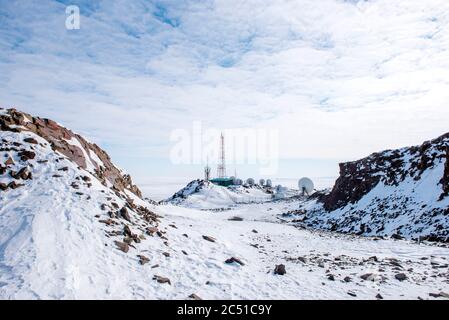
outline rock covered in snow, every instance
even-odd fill
[[[432,140],[425,142],[420,146],[411,147],[375,153],[364,159],[340,164],[340,175],[330,193],[315,194],[311,201],[317,205],[306,204],[307,212],[301,223],[309,227],[362,235],[380,235],[393,236],[397,238],[411,238],[444,241],[449,241],[449,133]]]
[[[12,109],[0,109],[5,111],[0,114],[0,131],[11,132],[31,132],[44,139],[49,143],[52,149],[66,156],[79,166],[94,175],[105,185],[111,185],[115,188],[120,191],[128,190],[141,198],[142,194],[138,187],[134,185],[129,175],[124,173],[114,165],[107,153],[95,144],[89,142],[81,136],[51,120],[32,116],[29,114]],[[26,160],[33,159],[35,155],[33,151],[25,150],[18,153],[22,160]],[[37,144],[37,140],[33,137],[29,137],[24,140],[27,144]]]

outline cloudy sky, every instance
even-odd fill
[[[192,130],[193,123],[200,121],[203,126],[221,129],[243,128],[278,130],[279,176],[299,175],[326,176],[338,175],[338,161],[354,160],[380,150],[416,144],[449,131],[449,0],[306,0],[238,1],[230,0],[180,1],[111,1],[26,1],[0,0],[0,106],[17,108],[39,116],[51,118],[96,142],[109,152],[116,163],[142,181],[153,176],[196,176],[201,166],[173,165],[169,156],[173,146],[170,136],[176,129]],[[66,5],[79,5],[81,17],[79,30],[66,30]],[[240,174],[255,174],[254,168],[241,165]]]

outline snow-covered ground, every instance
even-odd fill
[[[189,182],[194,178],[178,177],[155,177],[150,180],[146,180],[140,183],[137,179],[140,190],[141,189],[144,196],[157,201],[164,200],[168,198],[185,186]],[[337,177],[311,177],[317,190],[320,190],[332,187]],[[290,188],[297,189],[298,178],[271,178],[273,185],[282,185]]]
[[[1,131],[0,214],[0,299],[185,299],[193,294],[205,299],[447,299],[449,291],[449,249],[447,244],[363,237],[302,229],[295,220],[300,206],[305,201],[300,197],[273,201],[259,188],[240,188],[228,194],[229,190],[214,186],[189,195],[185,201],[156,205],[143,201],[128,189],[121,191],[92,173],[93,165],[83,169],[67,156],[53,150],[50,143],[32,132]],[[263,203],[240,203],[247,198],[267,197]],[[285,265],[286,274],[274,274],[275,266]],[[88,151],[80,144],[81,153],[85,158]]]

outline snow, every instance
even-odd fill
[[[89,153],[90,159],[91,159],[96,163],[99,168],[102,166],[103,167],[105,167],[104,163],[102,161],[98,156],[93,150],[89,149]]]
[[[127,196],[161,216],[160,230],[166,232],[167,242],[157,236],[147,236],[124,253],[115,248],[114,241],[124,236],[107,236],[107,232],[118,230],[116,225],[108,226],[98,220],[108,218],[107,210],[102,210],[101,205],[113,201],[120,207],[125,206],[125,200],[86,171],[78,169],[75,163],[55,152],[46,144],[25,147],[33,149],[37,158],[30,160],[33,179],[24,181],[25,186],[0,193],[0,299],[186,299],[192,292],[204,299],[374,299],[379,292],[385,299],[429,299],[429,292],[449,292],[447,270],[449,251],[448,247],[409,241],[383,240],[302,229],[282,214],[299,208],[302,200],[265,201],[267,196],[261,189],[239,187],[234,190],[212,185],[195,192],[193,186],[185,192],[189,197],[178,203],[153,206],[125,191]],[[31,133],[1,132],[1,137],[9,142],[22,142],[25,137],[40,138]],[[389,264],[387,258],[396,258],[409,278],[403,282],[393,278],[399,271]],[[135,233],[139,232],[140,217],[132,212],[132,224],[120,219],[120,229],[126,223]],[[439,173],[430,172],[418,188],[428,188],[431,183]],[[282,276],[272,273],[276,264],[286,265],[287,274]],[[154,275],[169,277],[171,284],[160,284],[152,279]],[[245,265],[227,264],[223,261],[231,257],[241,258]],[[144,265],[139,264],[138,253],[147,256],[151,261]],[[373,273],[375,281],[363,281],[360,276],[367,273]],[[265,203],[239,203],[247,198],[253,200],[261,197]],[[81,176],[90,176],[91,187],[76,178]],[[371,196],[392,192],[380,186]],[[336,258],[348,262],[343,268],[335,267]],[[374,264],[366,261],[374,255],[381,262]],[[1,160],[7,154],[13,156],[11,151],[0,151]],[[211,243],[203,239],[204,234],[217,240]],[[307,257],[308,263],[298,262],[297,257]],[[19,158],[15,157],[15,171],[21,164]],[[74,181],[78,181],[79,189],[69,187]],[[241,217],[244,221],[230,221],[235,216]],[[330,273],[335,276],[335,281],[327,280]],[[351,277],[351,282],[342,281],[347,276]],[[306,206],[314,206],[313,202],[305,202]],[[348,292],[356,293],[356,297],[349,296]],[[216,212],[223,205],[226,210]],[[57,170],[68,166],[68,171]],[[69,141],[78,146],[77,141]]]
[[[86,151],[79,141],[76,137],[73,137],[69,140],[65,139],[65,141],[71,145],[76,147],[80,149],[82,152],[86,163],[86,167],[87,171],[91,172],[95,172],[96,167],[95,166],[91,161],[91,160]]]

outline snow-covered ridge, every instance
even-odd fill
[[[408,238],[425,238],[441,241],[449,241],[449,133],[436,139],[425,142],[420,146],[384,151],[354,162],[340,164],[340,175],[330,193],[314,195],[316,199],[303,205],[307,210],[307,214],[301,218],[306,226],[342,232],[356,233],[362,235],[398,235]]]
[[[140,260],[145,260],[148,253],[142,252],[142,246],[157,251],[167,239],[159,229],[160,216],[154,212],[155,208],[127,189],[121,191],[113,187],[105,186],[102,180],[88,168],[84,169],[70,158],[56,150],[51,142],[28,130],[15,131],[8,128],[0,133],[0,298],[63,298],[104,297],[100,290],[112,290],[108,296],[114,296],[126,283],[126,279],[115,279],[112,284],[109,277],[116,277],[118,271],[126,270],[129,259],[126,254],[129,250],[133,256],[140,255]],[[97,288],[93,287],[90,279],[95,279]],[[157,232],[161,232],[159,237],[153,237]]]
[[[260,203],[270,201],[273,199],[273,191],[269,188],[261,187],[257,185],[251,186],[230,186],[226,187],[215,185],[212,183],[202,180],[193,180],[167,200],[166,202],[191,208],[208,209],[228,208],[239,204]]]
[[[125,174],[113,164],[106,152],[93,143],[89,142],[81,136],[51,120],[32,116],[14,109],[1,109],[0,118],[0,131],[18,132],[27,131],[32,132],[49,142],[52,149],[66,156],[80,167],[86,170],[99,179],[105,186],[112,185],[116,190],[121,191],[128,190],[141,198],[142,196],[141,191],[133,183],[130,176]]]

